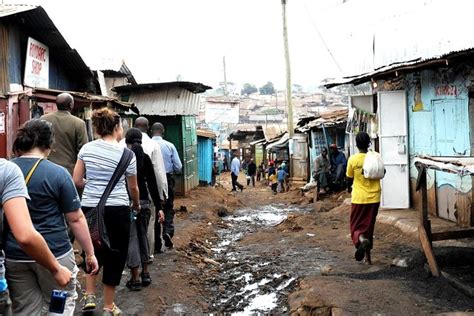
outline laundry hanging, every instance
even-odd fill
[[[371,138],[377,138],[378,130],[378,122],[377,115],[357,108],[351,108],[349,113],[348,122],[346,128],[346,132],[350,134],[356,134],[359,132],[367,132]]]

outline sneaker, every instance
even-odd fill
[[[88,310],[94,310],[96,307],[96,296],[93,294],[86,294],[86,292],[82,298],[83,302],[84,301],[82,309],[83,311]]]
[[[126,286],[129,290],[134,291],[140,291],[142,288],[141,282],[140,281],[136,281],[130,280],[126,282]]]
[[[171,237],[168,233],[164,233],[166,234],[163,234],[163,239],[166,247],[170,249],[174,248],[173,247],[173,243],[171,239]]]
[[[146,287],[150,285],[152,281],[150,274],[151,273],[145,272],[147,273],[143,272],[141,274],[141,285],[144,287]]]
[[[103,314],[102,315],[106,316],[104,315],[110,316],[108,315],[115,316],[122,315],[122,312],[115,304],[114,302],[112,310],[104,308],[103,310]]]

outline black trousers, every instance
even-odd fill
[[[155,217],[155,224],[154,228],[155,234],[155,252],[161,250],[162,244],[162,238],[161,240],[162,233],[167,234],[172,238],[174,235],[174,208],[175,186],[175,181],[172,174],[167,174],[168,190],[168,198],[163,206],[163,210],[165,217],[163,224],[160,223],[158,213],[159,209],[155,207],[157,213]]]
[[[141,203],[141,211],[136,216],[136,220],[131,223],[130,232],[129,248],[128,253],[127,266],[130,268],[135,268],[147,263],[150,259],[149,252],[150,247],[147,234],[151,215],[150,203],[143,204]]]
[[[250,178],[247,178],[247,186],[249,186],[252,181],[252,185],[255,186],[255,175],[249,175]]]
[[[110,243],[112,249],[96,249],[95,252],[97,258],[100,266],[103,267],[103,276],[102,280],[104,284],[112,286],[118,286],[120,282],[127,259],[128,251],[131,219],[130,216],[130,206],[106,206],[104,210],[104,219]],[[85,214],[93,208],[88,207],[82,207]]]
[[[237,186],[240,189],[244,188],[243,187],[243,185],[242,185],[237,181],[238,177],[238,175],[236,175],[233,173],[231,173],[232,183],[232,190],[235,191]]]

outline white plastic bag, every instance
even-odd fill
[[[370,150],[369,150],[366,155],[363,166],[363,173],[365,178],[370,179],[378,180],[383,178],[385,174],[385,169],[383,161],[380,154],[374,151]]]

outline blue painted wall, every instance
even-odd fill
[[[410,175],[412,179],[417,177],[417,171],[413,164],[413,158],[417,155],[446,156],[470,156],[470,130],[468,104],[469,104],[468,88],[470,84],[465,74],[460,72],[433,70],[423,70],[417,78],[414,74],[407,75],[407,97],[409,128],[409,149],[411,166]],[[436,183],[437,187],[448,185],[467,193],[472,187],[470,176],[462,178],[445,173],[437,172],[436,177]],[[428,177],[429,187],[434,184],[433,177]]]
[[[212,181],[213,154],[213,147],[212,140],[208,138],[198,136],[198,143],[197,147],[198,151],[198,160],[199,182],[205,182],[211,185]]]
[[[29,34],[23,33],[16,25],[11,25],[8,27],[9,55],[8,65],[9,79],[10,83],[23,84],[26,54],[26,45]],[[55,57],[55,51],[50,48],[49,65],[49,88],[52,89],[62,90],[81,91],[81,87],[85,86],[84,78],[74,76],[65,72],[62,65],[60,65]]]

